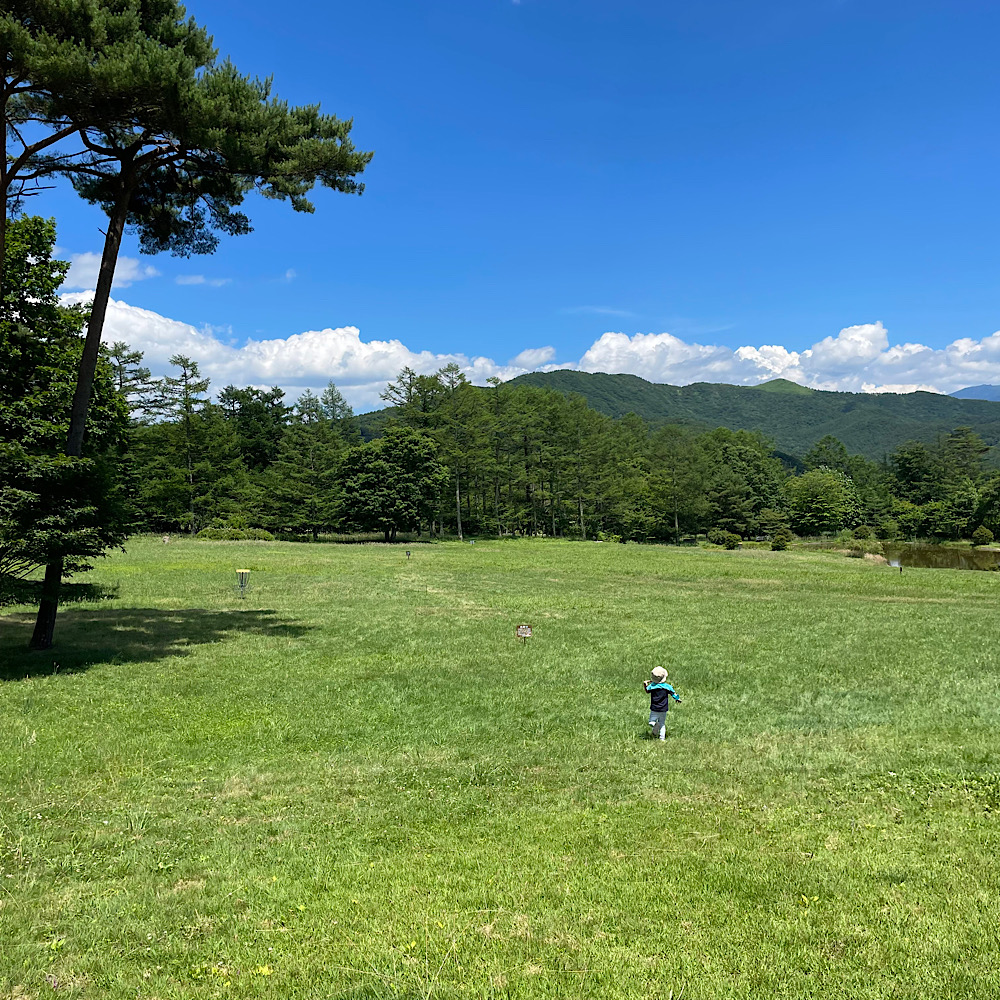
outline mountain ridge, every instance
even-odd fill
[[[979,384],[981,385],[971,386],[958,390],[949,395],[961,399],[974,399],[992,401],[1000,401],[1000,386],[989,384]]]
[[[532,372],[513,378],[508,385],[529,385],[582,395],[591,407],[616,418],[632,412],[654,424],[674,423],[699,429],[723,426],[733,429],[759,430],[774,440],[777,450],[801,456],[827,433],[839,438],[849,450],[877,461],[909,439],[930,443],[958,426],[970,426],[991,445],[1000,441],[1000,402],[926,392],[905,393],[856,393],[811,389],[779,378],[755,387],[702,382],[684,386],[654,383],[632,374],[588,373],[564,369],[548,372]]]

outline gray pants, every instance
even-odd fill
[[[653,730],[654,736],[658,736],[659,740],[665,740],[666,732],[666,724],[668,712],[665,710],[661,712],[655,712],[651,711],[649,717],[649,725]]]

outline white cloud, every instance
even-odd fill
[[[66,290],[79,289],[95,289],[100,269],[101,255],[88,252],[72,255],[70,268],[65,281],[61,287]],[[160,272],[150,265],[143,265],[139,260],[125,256],[120,256],[117,261],[113,283],[114,288],[126,288],[135,282],[159,276]]]
[[[550,346],[540,348],[528,349],[522,351],[508,362],[509,366],[529,370],[540,368],[553,362],[556,356],[556,350]]]
[[[969,385],[1000,381],[1000,331],[979,340],[961,338],[940,349],[912,343],[892,344],[882,322],[847,327],[800,352],[778,345],[744,346],[733,348],[687,342],[668,334],[642,334],[604,333],[584,355],[578,367],[586,371],[631,372],[652,381],[679,384],[702,381],[752,385],[780,377],[819,389],[860,392],[903,392],[924,391],[949,392]]]
[[[472,382],[483,385],[490,376],[507,380],[530,369],[523,364],[499,364],[490,358],[454,353],[441,354],[428,351],[413,351],[397,339],[362,341],[358,328],[348,327],[303,332],[282,339],[249,340],[239,348],[221,340],[218,335],[232,332],[215,328],[201,328],[113,299],[109,303],[103,338],[107,344],[120,339],[144,354],[144,361],[156,375],[168,371],[170,356],[182,353],[197,361],[203,374],[209,376],[216,391],[228,383],[240,385],[281,385],[293,398],[306,387],[320,392],[329,380],[334,380],[355,409],[362,410],[381,406],[380,392],[406,365],[420,373],[431,373],[451,362],[457,363]],[[72,292],[61,297],[65,303],[88,301],[89,294]]]
[[[585,306],[569,307],[561,310],[562,314],[575,315],[601,315],[612,316],[622,318],[634,318],[636,314],[628,310],[602,306],[586,305]]]
[[[175,282],[179,285],[206,285],[212,287],[220,287],[230,283],[231,279],[226,278],[220,279],[218,278],[210,279],[200,274],[193,274],[191,275],[180,275],[175,278]]]
[[[484,384],[489,377],[508,379],[526,371],[573,368],[585,371],[630,372],[651,381],[678,384],[702,381],[752,385],[780,376],[815,388],[865,392],[949,391],[980,383],[1000,383],[1000,331],[978,340],[963,337],[939,349],[913,343],[892,344],[882,323],[850,326],[800,352],[775,344],[733,348],[685,341],[668,333],[603,333],[577,363],[557,364],[553,346],[525,349],[504,365],[484,356],[414,350],[398,339],[365,341],[356,327],[325,328],[267,340],[249,340],[237,347],[232,341],[240,333],[227,328],[197,327],[114,299],[109,303],[104,341],[122,340],[144,353],[147,365],[157,374],[169,370],[168,357],[180,353],[194,358],[217,390],[227,384],[267,386],[278,384],[293,398],[306,387],[319,392],[332,378],[357,411],[381,406],[380,393],[405,365],[420,373],[431,373],[455,361],[473,383]],[[89,292],[63,295],[66,302],[87,301]]]

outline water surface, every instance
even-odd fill
[[[1000,569],[1000,551],[990,549],[962,548],[914,543],[884,543],[884,554],[890,565],[898,567],[986,570],[994,571]]]

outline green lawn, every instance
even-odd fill
[[[997,998],[1000,909],[1000,703],[996,574],[892,569],[827,553],[703,550],[542,541],[456,543],[400,547],[136,540],[90,575],[82,600],[63,606],[53,653],[27,655],[30,609],[4,608],[0,628],[0,997],[188,998],[219,997],[680,997]],[[666,664],[685,704],[670,712],[667,743],[648,739],[641,682],[655,664]],[[247,565],[254,588],[243,602],[233,590],[235,568]],[[536,629],[526,647],[513,638],[521,621]]]

